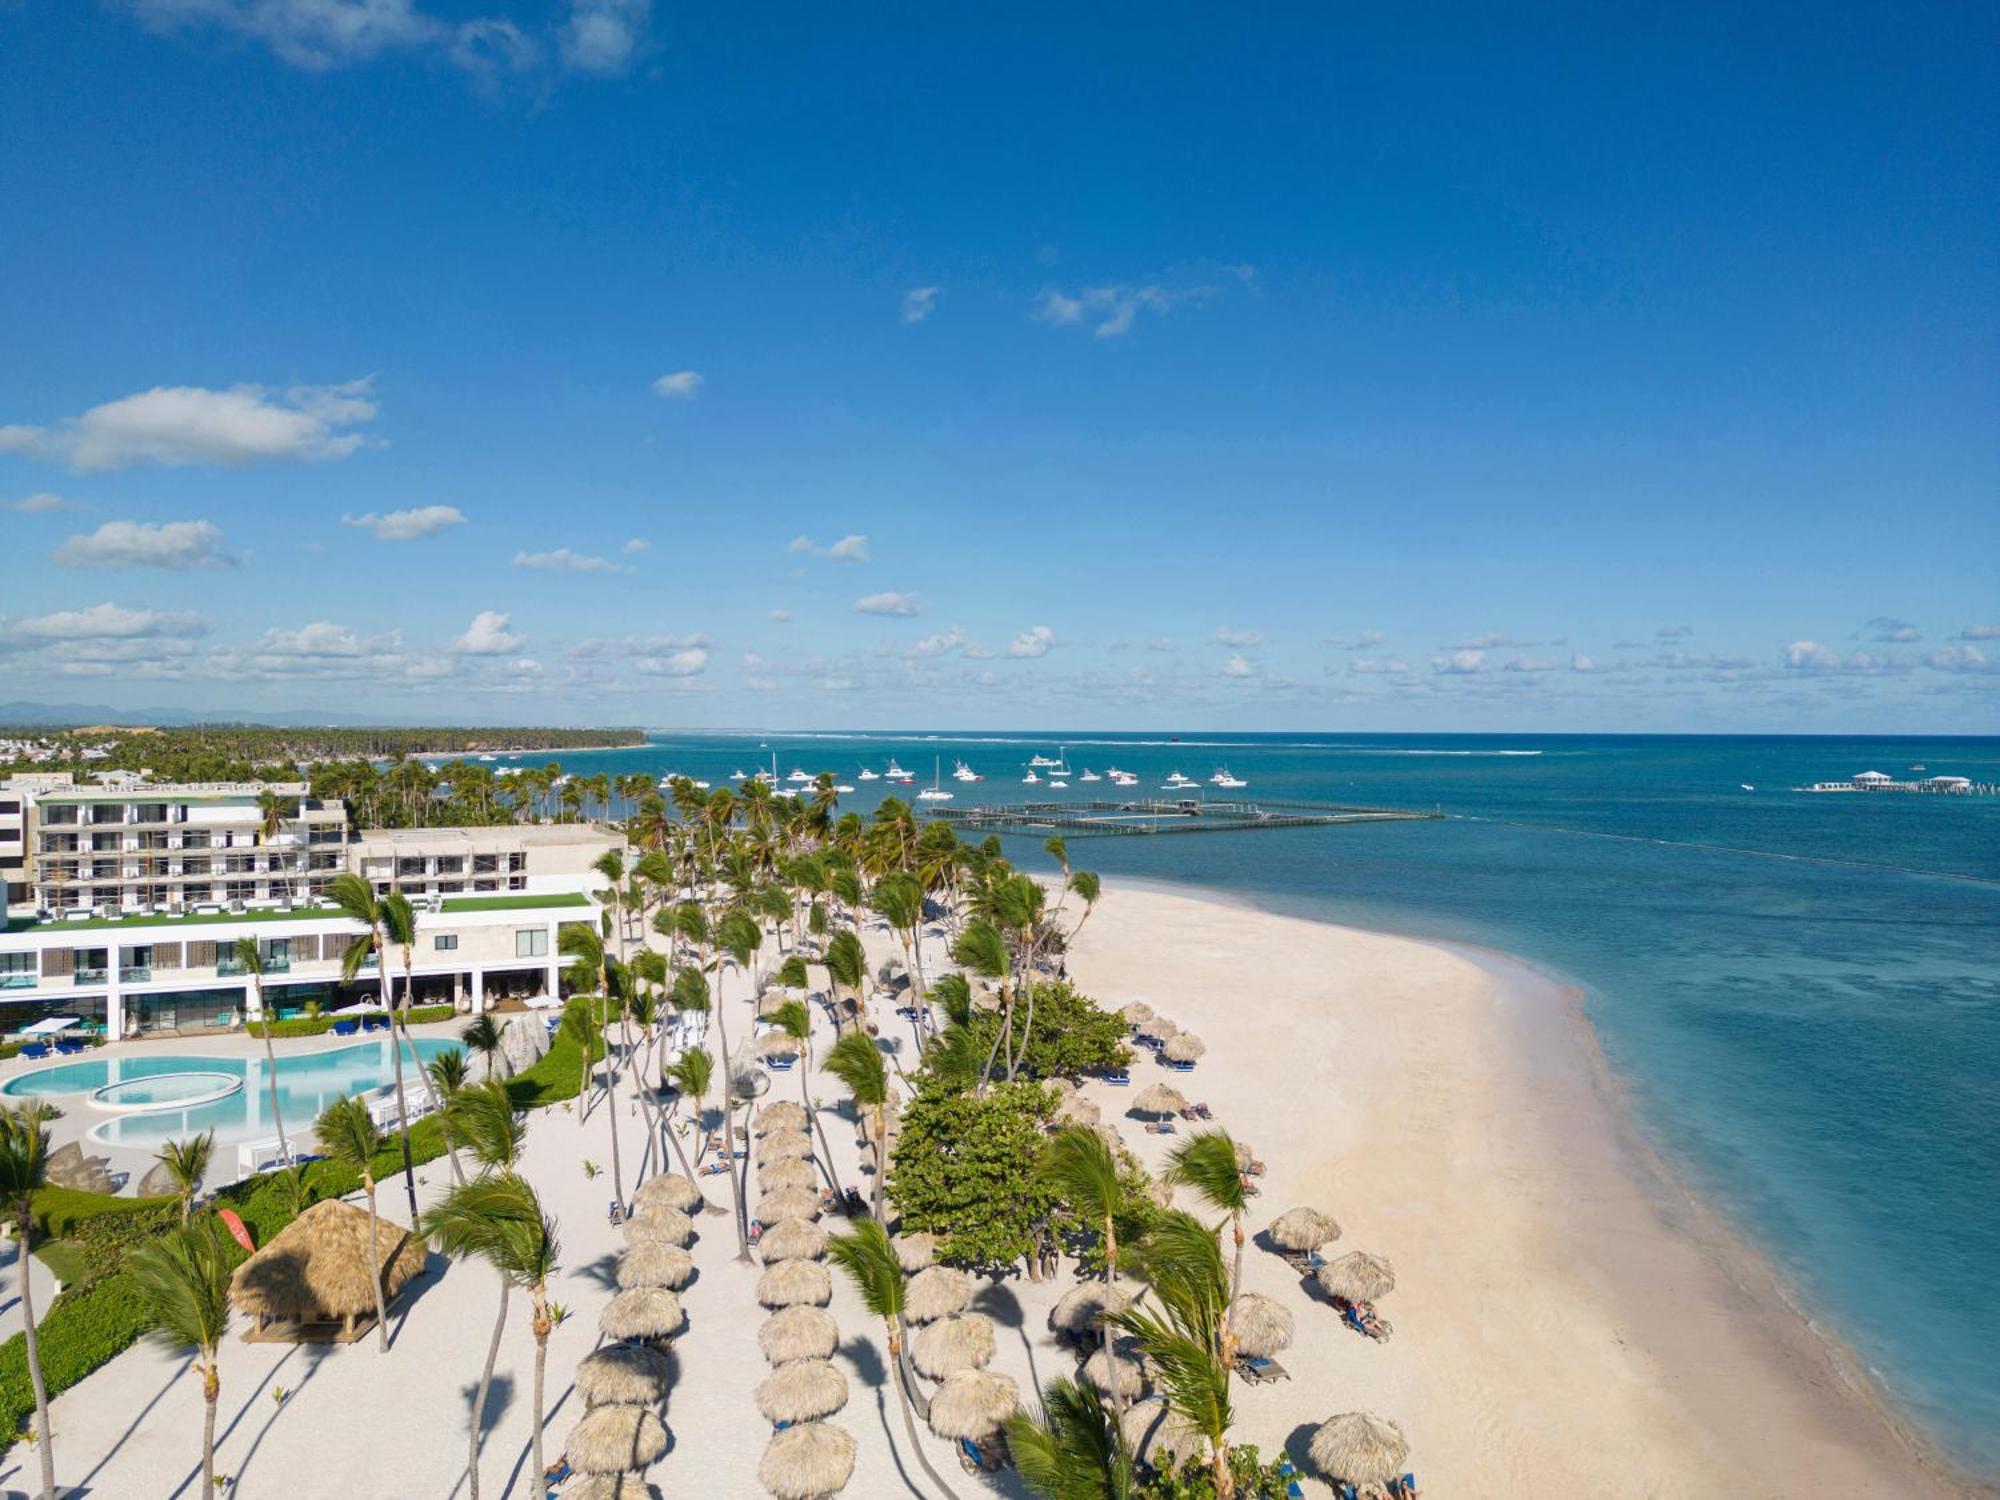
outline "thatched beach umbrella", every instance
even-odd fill
[[[935,1257],[936,1237],[926,1230],[895,1235],[894,1244],[899,1264],[906,1275],[926,1269],[933,1264]]]
[[[369,1215],[365,1210],[335,1198],[313,1204],[233,1271],[230,1299],[237,1310],[254,1320],[256,1337],[272,1322],[304,1332],[337,1324],[337,1337],[351,1339],[374,1322],[377,1279],[386,1305],[423,1269],[427,1254],[421,1241],[386,1219],[379,1224],[376,1259],[370,1259]]]
[[[856,1447],[854,1438],[845,1429],[822,1422],[808,1422],[774,1434],[759,1465],[759,1479],[776,1500],[821,1500],[840,1491],[852,1476]]]
[[[661,1287],[677,1291],[687,1283],[693,1272],[692,1258],[685,1249],[661,1241],[647,1240],[633,1245],[620,1255],[616,1271],[617,1284],[622,1291],[642,1287]]]
[[[1148,1178],[1145,1184],[1145,1191],[1161,1208],[1169,1208],[1173,1206],[1176,1184],[1166,1177]]]
[[[1059,1096],[1069,1096],[1075,1094],[1078,1088],[1077,1084],[1070,1078],[1058,1076],[1043,1081],[1044,1086],[1055,1090]]]
[[[1156,1083],[1141,1091],[1134,1099],[1130,1107],[1129,1113],[1164,1117],[1178,1114],[1186,1105],[1186,1100],[1178,1091],[1164,1084]]]
[[[757,1250],[766,1265],[793,1260],[816,1260],[826,1254],[829,1236],[824,1227],[803,1219],[783,1219],[766,1230],[758,1240]]]
[[[1122,1311],[1130,1304],[1131,1296],[1120,1289],[1097,1280],[1079,1283],[1057,1301],[1048,1314],[1048,1326],[1052,1332],[1079,1335],[1096,1331],[1106,1313]]]
[[[1141,1001],[1134,1001],[1125,1005],[1120,1012],[1121,1017],[1130,1025],[1139,1025],[1153,1019],[1155,1012],[1148,1003]]]
[[[1206,1440],[1187,1418],[1170,1410],[1162,1400],[1146,1400],[1130,1405],[1120,1419],[1120,1427],[1128,1449],[1139,1461],[1163,1468],[1167,1460],[1184,1461],[1202,1457],[1207,1451]]]
[[[766,1134],[756,1143],[756,1159],[760,1169],[766,1164],[792,1160],[810,1160],[814,1153],[810,1138],[804,1131],[779,1130]]]
[[[1191,1033],[1181,1032],[1168,1040],[1162,1048],[1162,1055],[1170,1061],[1181,1063],[1193,1063],[1205,1054],[1206,1048],[1200,1038]]]
[[[831,1315],[820,1307],[797,1305],[786,1307],[765,1320],[758,1333],[759,1348],[771,1365],[781,1365],[804,1359],[826,1359],[838,1344],[837,1324]]]
[[[607,1405],[657,1406],[666,1395],[670,1375],[669,1362],[665,1352],[647,1345],[611,1344],[590,1353],[577,1366],[574,1384],[587,1409]]]
[[[765,991],[759,998],[756,1011],[758,1019],[767,1019],[775,1014],[793,998],[782,990],[774,988]]]
[[[992,985],[983,983],[973,986],[970,997],[971,1009],[985,1013],[996,1013],[1002,1008],[1002,999],[998,990]]]
[[[758,1183],[767,1192],[783,1189],[800,1189],[815,1190],[820,1179],[816,1169],[810,1160],[797,1160],[774,1161],[761,1165],[758,1170]]]
[[[661,1492],[637,1473],[584,1475],[562,1491],[562,1500],[662,1500]]]
[[[1267,1230],[1270,1240],[1282,1249],[1309,1253],[1340,1236],[1340,1228],[1330,1215],[1309,1207],[1294,1207],[1272,1221]]]
[[[664,1422],[649,1405],[616,1404],[593,1407],[572,1427],[565,1444],[565,1454],[573,1468],[582,1474],[610,1474],[642,1470],[657,1460],[665,1453],[669,1437]]]
[[[809,1359],[785,1364],[774,1369],[757,1387],[755,1397],[758,1409],[772,1423],[798,1423],[823,1418],[841,1410],[848,1401],[848,1383],[845,1376],[825,1359]]]
[[[600,1312],[600,1331],[608,1338],[652,1341],[671,1337],[680,1331],[685,1320],[676,1293],[663,1287],[636,1287],[616,1293]]]
[[[1083,1379],[1104,1394],[1122,1396],[1128,1400],[1138,1397],[1144,1392],[1147,1372],[1128,1341],[1122,1341],[1112,1351],[1109,1359],[1101,1348],[1091,1355],[1082,1368]]]
[[[649,1241],[684,1247],[693,1238],[693,1224],[689,1216],[677,1210],[655,1205],[644,1208],[629,1217],[622,1228],[627,1245],[635,1245]]]
[[[1291,1345],[1294,1332],[1294,1319],[1291,1311],[1270,1297],[1253,1292],[1245,1292],[1238,1297],[1227,1313],[1228,1325],[1235,1335],[1237,1351],[1246,1356],[1267,1358],[1275,1355]]]
[[[809,1123],[804,1106],[796,1101],[780,1100],[765,1104],[759,1110],[756,1117],[756,1133],[761,1136],[776,1131],[804,1131]]]
[[[971,1285],[966,1273],[953,1267],[934,1265],[909,1278],[906,1289],[905,1314],[912,1322],[927,1323],[963,1311],[970,1301]]]
[[[823,1307],[831,1300],[831,1275],[824,1265],[816,1261],[799,1259],[782,1261],[766,1267],[759,1280],[756,1296],[760,1304],[770,1308],[782,1308],[805,1304]]]
[[[1094,1126],[1100,1121],[1100,1110],[1096,1104],[1081,1095],[1072,1094],[1064,1098],[1054,1112],[1052,1118],[1057,1125]]]
[[[916,1369],[927,1378],[940,1381],[960,1372],[985,1368],[994,1356],[996,1345],[993,1321],[984,1315],[969,1313],[945,1317],[918,1330],[911,1341],[911,1356]]]
[[[1180,1029],[1176,1023],[1164,1016],[1156,1016],[1138,1025],[1137,1035],[1141,1038],[1163,1043],[1177,1034]]]
[[[1395,1423],[1366,1412],[1338,1414],[1314,1430],[1306,1451],[1310,1462],[1326,1477],[1358,1485],[1381,1484],[1402,1474],[1409,1452],[1407,1441]]]
[[[1317,1280],[1322,1290],[1330,1296],[1353,1302],[1372,1302],[1395,1288],[1394,1270],[1385,1258],[1366,1252],[1354,1251],[1340,1257],[1318,1271]]]
[[[650,1177],[635,1190],[633,1197],[635,1211],[641,1212],[650,1209],[667,1209],[689,1213],[705,1205],[705,1200],[699,1188],[685,1177],[669,1173],[661,1173]]]
[[[796,1057],[800,1050],[800,1042],[788,1033],[780,1031],[768,1034],[759,1040],[758,1051],[760,1056],[769,1059]]]
[[[757,1203],[755,1214],[757,1221],[766,1225],[772,1225],[784,1220],[817,1220],[822,1211],[821,1199],[816,1192],[803,1188],[772,1188],[767,1185],[767,1189]]]
[[[1108,1122],[1101,1122],[1092,1128],[1102,1141],[1115,1153],[1125,1150],[1125,1144],[1121,1134],[1116,1126]]]
[[[929,1422],[935,1434],[953,1440],[964,1438],[979,1440],[992,1436],[1019,1408],[1019,1390],[1012,1377],[985,1370],[970,1370],[948,1377],[932,1396]]]

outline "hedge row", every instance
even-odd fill
[[[329,1034],[336,1019],[326,1015],[282,1019],[268,1022],[249,1022],[245,1029],[250,1036],[262,1038],[268,1029],[274,1039],[311,1037]],[[448,1021],[458,1013],[450,1003],[430,1006],[413,1007],[403,1013],[408,1025],[420,1025]]]
[[[117,1268],[79,1288],[65,1290],[43,1314],[38,1330],[44,1375],[51,1398],[79,1382],[134,1343],[150,1327],[146,1304],[129,1274]],[[129,1218],[135,1230],[142,1215],[155,1213],[172,1200],[122,1198],[51,1186],[37,1194],[33,1213],[38,1227],[53,1238],[73,1235],[94,1221]],[[219,1190],[214,1201],[237,1211],[259,1246],[265,1244],[296,1215],[292,1189],[281,1173],[265,1173]],[[580,1087],[580,1062],[575,1042],[558,1034],[543,1058],[508,1081],[509,1092],[521,1107],[546,1107],[575,1097]],[[0,1345],[0,1454],[10,1448],[35,1411],[26,1359],[25,1334],[19,1332]],[[356,1192],[362,1184],[356,1167],[324,1160],[302,1169],[306,1203]],[[442,1126],[434,1116],[414,1123],[410,1130],[412,1160],[419,1166],[445,1154]],[[402,1170],[400,1139],[392,1130],[371,1165],[381,1192]],[[93,1238],[128,1240],[125,1224]],[[601,1039],[593,1050],[602,1057]]]

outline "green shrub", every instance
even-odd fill
[[[45,1313],[38,1330],[43,1372],[50,1398],[73,1386],[135,1342],[148,1326],[149,1312],[141,1292],[129,1275],[121,1272],[105,1277],[83,1290],[63,1293]],[[27,1368],[24,1334],[16,1334],[0,1345],[0,1442],[10,1446],[23,1426],[34,1415],[34,1395]]]
[[[329,1034],[333,1023],[330,1019],[322,1016],[305,1016],[281,1020],[246,1023],[246,1031],[250,1036],[262,1039],[267,1033],[275,1039],[300,1038]]]
[[[174,1200],[168,1197],[136,1198],[99,1194],[57,1186],[46,1186],[34,1195],[32,1215],[38,1233],[51,1238],[68,1238],[84,1223],[100,1217],[125,1217],[144,1214]]]
[[[455,1006],[448,1004],[412,1007],[404,1013],[405,1023],[411,1025],[423,1025],[452,1020],[457,1013]]]

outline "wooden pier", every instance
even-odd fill
[[[961,808],[926,807],[922,810],[928,819],[949,824],[964,835],[1135,835],[1209,833],[1431,819],[1442,816],[1440,812],[1345,805],[1281,799],[1247,799],[1192,797],[993,804]]]

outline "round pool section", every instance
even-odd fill
[[[243,1078],[232,1073],[193,1071],[129,1079],[97,1088],[89,1096],[90,1103],[102,1111],[124,1114],[141,1114],[159,1111],[188,1109],[215,1103],[239,1092],[243,1086]]]

